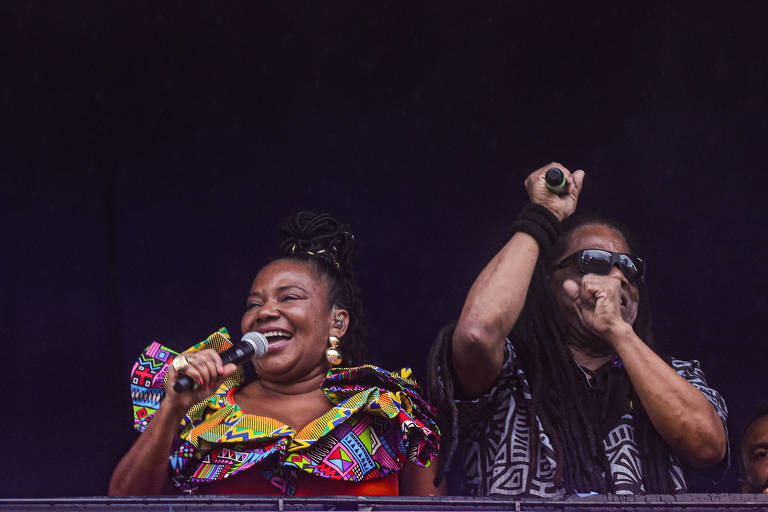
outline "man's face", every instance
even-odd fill
[[[758,419],[750,425],[745,434],[740,446],[740,454],[741,460],[745,469],[745,474],[740,480],[741,489],[743,493],[762,493],[768,479],[768,414]]]

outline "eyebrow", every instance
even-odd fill
[[[285,285],[277,288],[277,292],[280,293],[290,289],[295,288],[304,292],[304,293],[308,293],[307,290],[302,287],[298,285]],[[258,296],[259,298],[262,294],[257,291],[256,291],[249,293],[249,297]]]
[[[276,290],[279,292],[282,292],[292,288],[295,288],[300,290],[308,294],[307,290],[302,287],[298,285],[285,285],[280,287]]]
[[[748,466],[751,462],[753,455],[759,450],[768,450],[768,442],[760,442],[752,446],[747,449],[746,452],[742,449],[740,457],[740,463]]]

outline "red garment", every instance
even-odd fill
[[[369,495],[388,496],[399,496],[398,478],[396,473],[380,479],[355,483],[347,481],[317,477],[299,471],[295,496]],[[261,495],[284,495],[283,491],[266,480],[261,471],[251,470],[242,472],[231,477],[199,486],[198,494]]]

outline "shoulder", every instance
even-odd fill
[[[676,372],[705,395],[715,408],[724,422],[727,415],[727,406],[724,399],[720,393],[708,383],[700,361],[696,360],[683,360],[674,358],[670,358],[670,364]]]
[[[701,384],[706,385],[706,378],[700,361],[696,360],[684,360],[671,357],[669,360],[670,364],[675,371],[684,378],[693,384]]]
[[[403,368],[397,371],[388,371],[373,365],[366,365],[357,367],[332,369],[322,384],[322,388],[329,400],[336,405],[332,410],[344,415],[338,419],[342,421],[353,413],[357,413],[369,418],[380,428],[394,436],[405,458],[418,466],[428,465],[433,455],[437,453],[440,439],[440,432],[437,421],[437,412],[425,399],[409,368]]]
[[[373,365],[364,365],[350,368],[334,368],[330,370],[321,387],[331,401],[335,403],[344,398],[368,390],[380,390],[388,392],[403,392],[412,397],[417,397],[423,401],[421,388],[413,377],[411,369],[406,367],[396,371],[389,371]]]

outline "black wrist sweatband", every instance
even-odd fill
[[[524,207],[511,226],[511,233],[520,231],[531,235],[537,242],[541,251],[549,249],[556,241],[562,233],[561,223],[551,211],[542,205],[535,203],[530,203]]]

